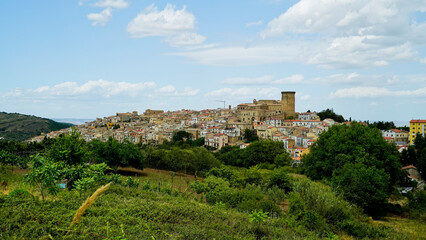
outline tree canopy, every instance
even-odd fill
[[[321,121],[327,118],[330,118],[337,122],[344,122],[345,120],[343,116],[336,113],[335,113],[333,109],[328,109],[327,107],[327,109],[322,111],[318,113],[319,118],[320,116]]]
[[[362,206],[364,210],[368,211],[382,205],[390,194],[394,185],[398,180],[400,176],[400,167],[398,151],[395,146],[386,142],[378,129],[368,127],[355,122],[350,125],[335,125],[326,132],[322,133],[317,142],[313,145],[309,154],[305,155],[302,159],[305,166],[305,173],[313,179],[317,180],[326,179],[331,180],[335,187],[354,194],[363,195],[358,198],[348,196],[347,199]],[[374,192],[377,191],[377,195],[372,196],[369,202],[361,202],[360,199],[368,198],[367,194]]]

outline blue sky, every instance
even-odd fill
[[[142,112],[147,108],[168,110],[217,108],[223,106],[222,100],[232,106],[255,99],[280,99],[280,91],[296,91],[296,111],[320,111],[329,107],[348,118],[375,121],[379,120],[406,121],[426,117],[426,0],[301,0],[195,1],[95,0],[58,0],[28,1],[0,1],[0,111],[25,113],[50,118],[97,118],[135,110]]]

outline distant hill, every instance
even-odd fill
[[[73,124],[56,122],[52,120],[29,115],[25,115],[16,113],[10,113],[0,112],[0,138],[3,138],[7,140],[23,141],[39,135],[42,133],[48,133],[52,131],[55,131],[73,126]]]

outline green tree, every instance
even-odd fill
[[[58,162],[64,162],[68,165],[73,165],[85,163],[89,160],[90,155],[89,155],[87,146],[85,142],[81,137],[79,133],[75,130],[74,128],[70,134],[63,134],[59,136],[49,149],[47,153],[48,158]]]
[[[243,167],[244,163],[243,159],[245,158],[244,151],[245,150],[241,149],[237,146],[226,146],[219,150],[219,151],[216,158],[226,165],[238,166]],[[227,149],[226,151],[222,152],[223,149]]]
[[[270,187],[276,186],[280,188],[285,190],[287,192],[291,190],[291,180],[288,174],[284,169],[285,168],[276,168],[272,173],[269,180],[268,187],[272,188]]]
[[[318,180],[325,179],[332,180],[334,187],[355,194],[360,198],[346,196],[350,200],[359,204],[363,207],[365,211],[373,214],[377,214],[371,209],[383,207],[383,201],[391,194],[393,187],[400,178],[401,174],[398,152],[395,145],[389,144],[383,139],[380,130],[356,123],[349,125],[336,125],[330,128],[328,131],[321,134],[317,142],[312,146],[309,154],[305,155],[302,159],[305,166],[305,173],[313,179]],[[374,195],[370,199],[366,193]],[[372,193],[377,190],[376,196]],[[377,180],[377,184],[372,183]]]
[[[314,180],[327,179],[331,178],[334,171],[342,168],[347,163],[361,163],[370,166],[374,166],[378,169],[384,169],[386,173],[390,175],[390,180],[392,185],[397,181],[400,175],[400,171],[399,154],[395,146],[386,142],[378,129],[370,128],[354,122],[350,125],[334,125],[328,131],[321,134],[317,142],[312,146],[309,154],[303,156],[302,160],[305,166],[305,173]]]
[[[192,134],[185,131],[178,131],[174,133],[172,139],[173,142],[178,143],[176,142],[181,142],[181,143],[192,139]]]
[[[244,151],[244,167],[248,167],[262,163],[269,163],[273,164],[276,156],[285,152],[282,142],[269,140],[263,140],[261,141],[256,141],[251,143]]]
[[[416,166],[420,173],[422,178],[426,180],[426,138],[422,135],[418,133],[414,141],[414,145],[412,145],[408,146],[407,150],[403,150],[402,154],[401,155],[401,163],[404,165],[412,165]]]
[[[413,145],[409,145],[408,148],[403,150],[401,154],[401,161],[402,165],[406,166],[409,165],[417,165],[417,154],[416,149]]]
[[[285,151],[285,152],[282,153],[275,156],[274,163],[275,165],[280,167],[285,166],[290,166],[292,161],[292,159],[289,153]]]
[[[342,193],[345,199],[359,206],[365,210],[365,212],[375,217],[383,215],[385,205],[389,196],[388,189],[389,189],[390,177],[386,172],[373,166],[369,167],[361,163],[346,163],[344,167],[334,172],[333,176],[331,180],[332,185]]]
[[[190,150],[186,149],[180,149],[176,147],[166,153],[165,158],[165,162],[168,168],[168,170],[174,171],[175,172],[184,170],[186,172],[195,173],[194,163],[196,158],[194,153]]]
[[[381,130],[385,130],[396,129],[396,127],[394,123],[395,122],[388,122],[378,121],[380,122],[369,123],[368,125],[373,128],[377,128]]]
[[[92,151],[95,162],[100,163],[105,162],[108,166],[112,167],[116,167],[120,166],[122,167],[126,167],[130,166],[139,169],[143,169],[144,165],[144,157],[141,151],[138,146],[132,143],[126,141],[123,143],[118,142],[116,139],[110,138],[104,143],[98,140],[95,140],[89,143],[89,149]]]
[[[337,122],[344,122],[345,120],[343,116],[335,113],[333,109],[327,109],[318,113],[318,117],[319,116],[321,120],[328,118],[332,119]]]
[[[245,129],[243,134],[243,138],[246,143],[250,143],[256,141],[260,140],[258,139],[260,138],[256,135],[255,130]]]
[[[39,187],[43,200],[45,200],[45,191],[47,190],[50,194],[54,195],[58,193],[59,189],[56,185],[57,181],[61,180],[61,171],[62,167],[58,163],[40,155],[36,155],[32,157],[32,165],[29,172],[25,177],[28,182],[33,185],[37,185]]]
[[[192,150],[195,155],[194,162],[194,166],[195,172],[206,172],[210,170],[211,168],[218,167],[222,164],[217,160],[213,154],[203,147],[199,147],[197,148],[193,148]]]

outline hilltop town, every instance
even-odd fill
[[[248,129],[257,135],[259,139],[265,139],[283,142],[285,148],[294,160],[299,161],[301,156],[309,152],[309,148],[317,139],[320,133],[328,130],[333,124],[348,124],[349,122],[339,123],[330,118],[321,120],[316,112],[295,112],[295,92],[282,92],[282,100],[258,100],[254,99],[252,103],[242,103],[233,108],[206,109],[198,111],[194,110],[167,111],[147,109],[142,115],[135,111],[128,113],[117,113],[116,115],[97,119],[75,127],[86,141],[97,139],[103,141],[113,138],[120,142],[127,141],[137,144],[151,144],[156,145],[161,144],[165,141],[171,141],[174,132],[185,131],[192,134],[192,139],[204,138],[205,145],[218,149],[228,145],[244,148],[249,144],[243,141],[243,133]],[[383,136],[387,141],[396,143],[400,151],[406,148],[409,141],[409,132],[392,128],[391,130],[383,131]],[[29,141],[40,141],[45,137],[54,138],[61,134],[69,132],[68,128],[33,138]]]

